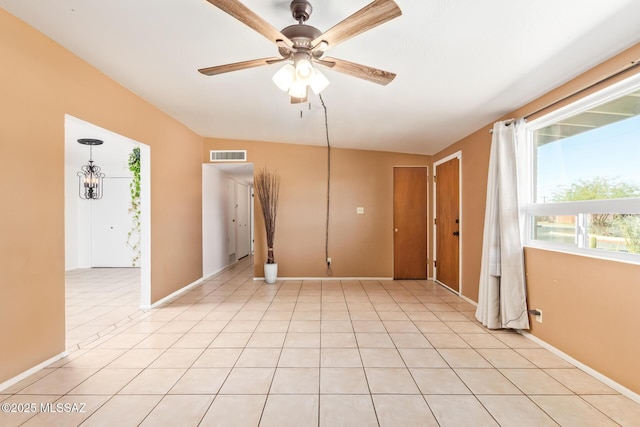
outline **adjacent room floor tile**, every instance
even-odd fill
[[[326,368],[322,367],[320,371],[320,393],[325,394],[369,394],[369,388],[365,372],[363,368]]]
[[[453,394],[471,394],[470,390],[453,370],[448,368],[427,369],[421,368],[415,368],[410,370],[412,376],[423,394],[442,394],[446,395]]]
[[[208,409],[213,399],[213,396],[207,395],[166,395],[149,414],[140,425],[140,427],[172,427],[180,425],[185,426],[194,426],[198,424]]]
[[[535,395],[530,398],[557,422],[561,425],[571,425],[589,427],[599,427],[614,426],[617,424],[578,396],[573,395],[569,396],[556,396],[544,395],[538,396]]]
[[[150,368],[188,368],[192,366],[196,359],[203,353],[203,349],[195,349],[169,348],[151,363]]]
[[[397,349],[369,348],[361,348],[360,353],[362,358],[362,362],[365,367],[405,367],[405,364]]]
[[[439,426],[430,409],[421,395],[372,395],[376,412],[380,427],[418,427]]]
[[[281,352],[281,348],[245,348],[237,361],[235,366],[240,367],[277,367]]]
[[[454,368],[490,368],[491,366],[475,349],[439,349],[438,351],[450,366]]]
[[[110,395],[115,394],[140,373],[143,369],[127,368],[104,368],[93,375],[69,392],[69,394],[88,394],[97,395],[95,394]]]
[[[69,408],[69,412],[40,412],[25,423],[20,425],[27,427],[49,427],[47,426],[71,427],[78,426],[104,404],[112,396],[108,395],[87,395],[81,396],[65,395],[51,404],[56,405],[62,404],[64,408]],[[11,423],[4,423],[2,419],[2,415],[0,415],[0,425],[10,427]]]
[[[586,395],[581,397],[586,401],[612,419],[616,422],[624,426],[640,425],[640,406],[639,404],[624,396],[620,395]]]
[[[169,394],[214,394],[218,392],[226,379],[231,369],[229,368],[196,368],[187,370],[171,389]]]
[[[270,394],[318,394],[319,390],[319,370],[316,368],[277,368],[274,375],[270,390]]]
[[[541,348],[523,348],[514,350],[527,359],[532,363],[539,368],[573,368],[573,365],[557,356],[548,350]]]
[[[482,395],[477,397],[484,406],[498,422],[503,427],[530,427],[559,426],[550,417],[526,396],[517,396],[507,395],[503,396],[493,395]]]
[[[532,363],[512,349],[501,349],[477,349],[478,352],[496,368],[531,368],[535,367]]]
[[[319,395],[269,395],[267,399],[260,423],[260,427],[318,427],[318,421]]]
[[[535,369],[500,369],[500,372],[504,375],[524,393],[529,395],[538,394],[573,394],[570,390],[543,371]]]
[[[116,426],[121,427],[138,426],[143,420],[153,409],[163,397],[162,395],[115,395],[94,413],[83,423],[83,427],[111,427]]]
[[[321,351],[321,367],[362,367],[363,365],[359,350],[355,348],[323,348]]]
[[[238,359],[243,350],[242,348],[210,348],[212,349],[207,349],[202,352],[198,359],[195,360],[192,367],[196,368],[217,367],[233,367]]]
[[[583,371],[575,368],[545,369],[544,371],[571,390],[577,394],[616,394],[617,392]]]
[[[440,426],[445,427],[472,426],[476,427],[485,426],[499,426],[486,409],[482,405],[475,396],[426,395],[425,398],[429,406],[433,412]]]
[[[19,394],[43,394],[62,395],[67,393],[98,371],[97,369],[87,368],[68,368],[64,367],[57,369],[53,372],[20,391]]]
[[[455,372],[469,388],[473,394],[477,395],[492,394],[490,395],[507,394],[516,395],[521,394],[520,390],[516,387],[496,369],[454,369]]]
[[[260,420],[266,399],[266,395],[217,395],[199,425],[201,427],[217,427],[221,426],[246,427],[256,427]]]
[[[405,349],[407,348],[398,350],[407,367],[412,368],[445,368],[449,366],[445,360],[440,355],[436,349]]]
[[[275,368],[233,368],[219,393],[224,394],[268,394]]]
[[[378,423],[370,395],[322,395],[320,398],[320,421],[319,425],[322,427],[351,427],[355,426],[364,427],[377,427]]]
[[[408,333],[390,333],[390,336],[393,342],[398,349],[411,349],[434,348],[429,342],[422,334]]]
[[[120,394],[166,394],[187,370],[185,369],[145,369],[135,378],[119,391]]]
[[[371,393],[390,394],[417,394],[419,391],[407,368],[365,368],[365,372],[367,377]]]

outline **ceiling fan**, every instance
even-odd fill
[[[309,88],[317,94],[327,87],[329,81],[313,64],[323,66],[348,75],[384,85],[389,83],[397,76],[393,73],[332,57],[324,57],[325,52],[330,48],[401,15],[401,10],[393,0],[375,0],[339,23],[324,33],[316,28],[305,23],[309,18],[313,10],[309,0],[293,0],[289,5],[293,18],[298,22],[279,31],[257,15],[238,0],[207,0],[207,1],[251,28],[276,44],[281,57],[270,57],[211,67],[199,69],[199,72],[209,76],[282,62],[288,62],[273,77],[274,83],[281,89],[289,93],[292,103],[307,102]]]

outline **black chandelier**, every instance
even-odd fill
[[[90,148],[90,158],[88,164],[81,167],[81,169],[77,174],[79,178],[79,195],[81,199],[97,200],[102,198],[103,192],[103,179],[105,175],[99,166],[95,165],[92,159],[92,147],[103,144],[103,140],[93,139],[79,139],[78,142],[83,145],[88,145]]]

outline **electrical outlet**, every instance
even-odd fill
[[[330,265],[331,263],[331,259],[329,256],[327,259],[327,265]]]
[[[535,319],[538,323],[542,323],[542,319],[543,313],[541,309],[536,309],[539,313],[539,314],[535,316]]]
[[[356,213],[361,215],[364,214],[364,207],[357,207],[356,211],[357,211]]]

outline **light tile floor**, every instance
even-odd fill
[[[145,313],[140,308],[140,268],[96,268],[73,270],[66,273],[66,345],[67,351],[73,351],[79,349],[82,345],[95,340],[101,336],[113,331],[121,324],[126,323]]]
[[[251,259],[246,259],[159,308],[147,311],[137,310],[138,286],[130,284],[132,272],[103,269],[72,273],[69,282],[69,356],[0,393],[0,402],[22,408],[21,413],[0,413],[0,425],[5,426],[260,426],[514,426],[575,426],[640,425],[640,406],[519,334],[505,331],[487,331],[474,321],[474,307],[431,281],[286,281],[271,285],[253,281]],[[109,285],[105,276],[114,274],[123,280]],[[35,409],[23,404],[36,403]]]

